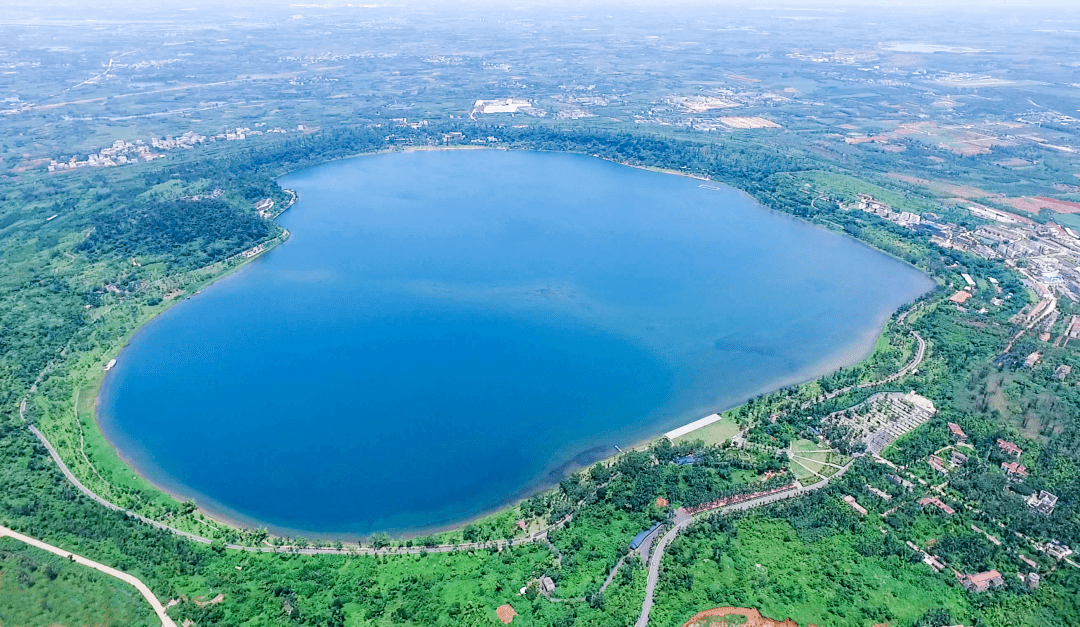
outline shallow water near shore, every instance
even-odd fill
[[[906,265],[852,240],[768,210],[736,190],[575,155],[502,151],[385,153],[330,163],[288,175],[280,183],[298,191],[301,200],[278,220],[293,233],[290,241],[150,322],[126,347],[102,386],[98,421],[122,456],[153,483],[234,521],[292,535],[351,539],[376,531],[413,533],[451,526],[497,508],[613,451],[760,393],[828,372],[865,356],[890,313],[932,287],[930,279]]]

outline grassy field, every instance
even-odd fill
[[[738,425],[734,419],[725,415],[719,420],[710,424],[683,435],[675,439],[674,443],[690,442],[696,440],[701,440],[706,444],[722,444],[738,433],[740,429]]]
[[[148,604],[133,587],[108,576],[9,538],[0,538],[0,625],[26,627],[54,627],[84,625],[121,625],[133,627],[161,625]]]

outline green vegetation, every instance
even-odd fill
[[[830,508],[830,514],[846,522],[835,535],[809,542],[786,521],[766,516],[754,516],[732,521],[702,523],[687,531],[669,548],[670,558],[665,560],[664,581],[654,614],[657,625],[678,626],[692,613],[702,608],[704,599],[713,604],[757,608],[765,616],[781,620],[794,616],[799,623],[811,622],[815,624],[860,627],[893,620],[907,621],[934,607],[964,608],[963,592],[943,578],[928,576],[926,565],[909,563],[902,542],[894,554],[880,557],[862,555],[855,547],[862,543],[883,543],[880,531],[868,528],[850,532],[851,518],[844,505],[827,502],[818,505]]]
[[[900,626],[930,624],[941,617],[995,626],[1077,622],[1077,573],[1060,567],[1033,593],[1015,585],[977,598],[962,591],[951,576],[935,575],[903,542],[940,545],[940,555],[959,567],[1017,569],[1015,552],[1031,550],[1004,530],[1080,545],[1080,392],[1054,376],[1056,365],[1080,363],[1075,344],[1054,347],[1025,336],[1002,355],[1016,328],[1010,320],[1031,298],[1013,271],[1001,264],[938,248],[926,236],[863,212],[847,212],[831,202],[810,204],[805,185],[838,199],[861,189],[855,175],[735,137],[709,143],[593,129],[479,127],[447,124],[416,129],[341,128],[258,144],[242,152],[220,150],[213,165],[194,156],[97,172],[0,182],[0,507],[0,523],[132,573],[145,581],[162,599],[180,599],[170,614],[203,625],[493,625],[495,607],[509,602],[518,614],[514,625],[628,625],[637,617],[645,590],[645,567],[636,556],[627,558],[602,594],[601,587],[636,533],[667,517],[658,496],[678,508],[791,482],[789,472],[764,480],[764,473],[786,469],[808,481],[814,474],[778,455],[789,445],[809,469],[826,476],[849,460],[835,452],[819,453],[812,431],[829,412],[847,409],[879,391],[919,391],[941,408],[937,417],[895,444],[885,457],[916,470],[941,445],[944,421],[958,422],[970,434],[978,456],[952,474],[944,497],[959,508],[955,519],[921,508],[884,478],[884,469],[862,460],[838,482],[810,496],[731,518],[708,518],[678,537],[664,559],[654,624],[678,625],[700,610],[720,605],[756,606],[768,617],[856,626],[890,619]],[[245,261],[240,252],[282,241],[281,229],[255,215],[254,202],[269,197],[282,208],[290,197],[272,181],[291,168],[398,145],[429,145],[451,131],[463,132],[462,143],[486,136],[512,147],[585,152],[622,162],[691,172],[736,185],[773,208],[864,240],[931,273],[941,284],[907,323],[928,341],[928,355],[916,373],[894,384],[847,388],[878,381],[910,360],[915,346],[908,327],[889,324],[868,360],[810,383],[779,390],[724,413],[724,421],[673,444],[663,441],[579,473],[510,510],[450,533],[407,541],[419,546],[521,537],[514,523],[520,516],[533,528],[574,516],[541,542],[501,550],[385,556],[258,554],[223,549],[222,541],[259,544],[266,532],[234,529],[203,519],[190,504],[179,504],[132,475],[102,438],[91,413],[103,366],[141,324]],[[216,541],[211,547],[183,540],[92,503],[66,482],[24,423],[36,423],[83,482],[110,501]],[[942,299],[963,284],[960,272],[997,280],[1006,299],[997,305],[980,289],[964,311]],[[998,436],[1020,443],[1031,478],[1006,483],[993,444]],[[1061,499],[1052,517],[1035,514],[1020,499],[1038,488],[1053,490]],[[84,620],[112,611],[113,598],[102,592],[86,598]],[[977,523],[986,529],[1001,522],[1002,549],[969,529]],[[554,600],[537,594],[532,583],[543,574],[556,580]],[[749,429],[744,450],[717,445],[740,427]],[[897,511],[882,519],[884,504],[866,485],[892,495]],[[864,519],[838,498],[851,494],[872,513]],[[931,202],[897,186],[907,205],[916,210]],[[1034,369],[1022,365],[1034,346],[1045,354]],[[815,404],[820,395],[845,389],[845,393]],[[146,607],[136,604],[123,611],[139,617]],[[379,536],[370,543],[383,547],[394,541]],[[890,181],[875,180],[882,197]],[[672,463],[692,453],[694,464]]]
[[[110,624],[137,627],[149,627],[161,624],[147,603],[133,587],[108,576],[9,538],[0,538],[0,624],[30,627],[49,627],[62,624]]]

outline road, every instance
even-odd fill
[[[816,398],[803,404],[800,409],[806,409],[820,402],[831,399],[856,389],[865,389],[893,382],[909,374],[919,366],[925,357],[927,344],[918,332],[912,330],[911,334],[917,340],[917,348],[912,360],[898,371],[879,380],[853,385],[838,389]],[[898,324],[904,324],[907,314],[913,312],[915,307],[898,317]]]
[[[56,547],[16,532],[6,527],[0,526],[0,537],[9,537],[24,543],[57,555],[121,580],[135,587],[150,604],[164,627],[177,627],[175,623],[167,614],[164,606],[141,580],[131,575]]]
[[[647,627],[664,550],[674,540],[678,533],[687,527],[696,517],[714,513],[719,510],[712,510],[692,516],[685,515],[681,518],[677,515],[673,525],[657,543],[649,561],[649,571],[643,608],[634,627]],[[915,370],[925,358],[927,342],[915,331],[911,330],[918,344],[914,358],[898,371],[880,380],[846,387],[817,398],[804,404],[803,409],[858,388],[868,388],[896,381]],[[718,511],[741,511],[761,506],[783,499],[796,497],[824,487],[832,480],[845,474],[852,464],[854,460],[829,477],[818,483],[786,492],[750,500],[722,508]],[[905,325],[907,316],[920,306],[917,305],[899,316],[897,320],[898,324]]]
[[[647,627],[652,606],[653,606],[655,589],[658,582],[660,567],[664,551],[680,532],[690,525],[695,519],[720,512],[743,511],[772,503],[780,500],[797,497],[822,488],[829,484],[832,479],[842,476],[855,461],[851,461],[840,470],[830,477],[810,486],[796,488],[787,492],[765,496],[724,507],[717,510],[711,510],[694,515],[688,515],[681,509],[676,514],[673,525],[657,543],[649,561],[649,570],[647,579],[646,592],[641,613],[634,627]]]

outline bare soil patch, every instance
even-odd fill
[[[735,615],[747,618],[744,627],[800,627],[793,620],[789,619],[782,621],[762,617],[757,609],[748,608],[721,607],[704,611],[697,614],[684,624],[683,627],[704,627],[709,623],[708,618],[713,617],[721,617]],[[814,627],[812,624],[807,627]]]

